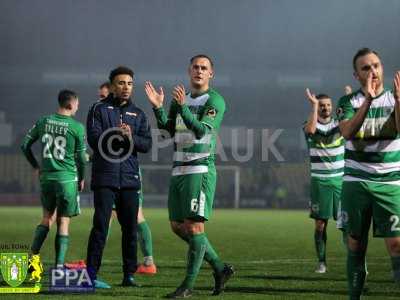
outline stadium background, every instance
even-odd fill
[[[77,118],[84,123],[89,106],[97,100],[97,88],[113,67],[122,64],[132,67],[136,73],[135,101],[146,111],[154,129],[154,118],[143,92],[143,82],[150,79],[157,85],[163,85],[169,95],[175,83],[183,82],[187,85],[186,70],[190,56],[204,52],[215,59],[216,75],[213,86],[225,96],[228,108],[220,135],[223,146],[218,164],[225,169],[220,171],[216,203],[218,207],[263,208],[277,208],[273,210],[216,210],[214,218],[207,225],[208,236],[225,260],[235,265],[238,274],[229,284],[223,299],[346,299],[345,253],[340,234],[333,225],[329,225],[328,260],[329,272],[322,277],[314,274],[315,258],[312,238],[313,224],[307,217],[309,185],[307,151],[300,127],[307,117],[310,107],[304,96],[305,87],[331,95],[335,101],[342,95],[344,85],[358,86],[352,75],[351,59],[357,49],[366,46],[376,49],[384,61],[386,85],[390,86],[394,70],[400,69],[400,40],[398,30],[400,10],[400,0],[305,1],[239,0],[163,0],[108,1],[102,0],[62,1],[44,0],[1,0],[0,5],[0,92],[0,245],[15,243],[29,244],[40,215],[37,181],[19,149],[21,138],[40,116],[51,113],[56,109],[56,94],[62,88],[71,88],[79,93],[81,103]],[[172,149],[168,147],[140,156],[144,165],[145,215],[152,228],[156,261],[160,271],[157,276],[139,280],[143,288],[133,291],[118,287],[121,278],[120,253],[120,231],[115,223],[105,252],[102,277],[114,286],[111,291],[99,291],[89,299],[119,298],[159,298],[172,290],[185,271],[185,247],[170,231],[167,225],[166,196]],[[370,274],[367,281],[368,299],[398,299],[400,295],[391,282],[389,261],[381,240],[374,239],[369,244],[368,261]],[[91,220],[90,191],[86,188],[81,201],[86,205],[81,216],[71,223],[71,242],[67,259],[84,258]],[[204,266],[195,290],[205,300],[211,288],[211,270]],[[46,267],[52,266],[54,257],[54,229],[43,247],[42,256]],[[47,295],[43,293],[37,299],[68,299],[77,297]],[[26,295],[9,295],[6,299],[31,299]],[[267,136],[276,148],[275,153],[269,149]]]
[[[154,128],[154,118],[143,91],[144,80],[151,80],[158,85],[163,85],[169,95],[174,84],[187,81],[186,70],[190,56],[199,53],[207,53],[216,60],[216,75],[213,86],[225,96],[228,106],[220,137],[226,157],[218,165],[240,167],[239,207],[306,208],[309,188],[307,154],[303,136],[300,127],[308,115],[309,105],[304,96],[305,86],[316,92],[325,92],[336,100],[342,95],[344,85],[358,86],[352,76],[351,59],[357,48],[366,46],[376,49],[382,56],[385,66],[386,83],[390,84],[395,68],[399,68],[400,39],[397,28],[400,2],[395,0],[377,1],[366,0],[346,1],[213,1],[150,1],[57,1],[43,0],[33,3],[27,0],[12,1],[4,0],[0,4],[3,13],[0,30],[2,45],[0,51],[0,137],[0,203],[36,203],[37,179],[31,176],[30,168],[21,155],[19,147],[22,137],[40,115],[52,113],[56,107],[56,96],[59,89],[70,88],[79,92],[81,103],[77,118],[84,123],[89,106],[96,100],[97,86],[107,78],[110,69],[121,64],[132,67],[136,73],[135,102],[147,112]],[[165,206],[168,170],[144,170],[144,187],[150,206]],[[234,171],[221,172],[217,196],[217,207],[233,207],[235,196]],[[171,146],[141,157],[143,164],[171,166]],[[280,155],[276,155],[266,146],[267,138],[262,146],[262,130],[268,130],[267,135],[279,135],[273,142]]]

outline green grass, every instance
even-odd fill
[[[208,237],[223,260],[234,265],[237,272],[228,284],[226,291],[222,297],[209,297],[213,284],[212,271],[205,263],[197,280],[194,299],[346,299],[345,252],[340,233],[331,221],[328,230],[328,273],[322,275],[313,273],[316,263],[313,242],[313,223],[308,217],[306,211],[216,210],[211,220],[206,226]],[[103,257],[103,263],[99,276],[114,287],[110,290],[99,290],[93,295],[50,294],[28,295],[0,295],[0,299],[79,299],[83,297],[87,299],[152,299],[161,298],[176,287],[182,281],[185,271],[186,245],[171,233],[166,210],[156,209],[145,209],[145,214],[153,233],[155,259],[160,272],[155,276],[137,276],[137,281],[142,284],[142,288],[123,288],[118,286],[122,280],[121,267],[120,232],[119,225],[115,221]],[[382,239],[372,239],[369,244],[368,257],[369,274],[367,282],[368,292],[364,299],[399,299],[400,289],[392,283],[390,263]],[[11,208],[1,207],[0,212],[0,244],[13,243],[30,244],[34,228],[41,216],[41,208]],[[70,235],[71,239],[67,259],[73,260],[85,257],[88,236],[91,224],[92,210],[86,208],[80,216],[72,219]],[[45,243],[41,253],[46,268],[51,266],[53,260],[54,228]]]

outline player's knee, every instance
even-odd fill
[[[42,225],[46,226],[50,228],[54,223],[56,218],[51,216],[43,216],[41,223],[41,225]]]
[[[185,229],[188,235],[194,235],[199,234],[204,232],[204,227],[203,223],[199,223],[197,222],[193,223],[189,222],[191,223],[184,223]]]

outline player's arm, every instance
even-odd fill
[[[400,71],[397,71],[394,78],[394,84],[393,93],[395,100],[395,119],[397,132],[400,133]]]
[[[33,154],[31,147],[35,141],[39,138],[39,134],[38,129],[39,121],[38,121],[23,139],[23,141],[21,145],[21,149],[24,155],[28,161],[34,169],[39,169],[39,165],[36,159]]]
[[[95,103],[91,108],[88,113],[86,125],[87,125],[87,137],[88,143],[90,146],[94,151],[97,149],[98,145],[98,141],[103,131],[102,130],[102,124],[101,113],[99,107],[100,107],[100,103]]]
[[[365,100],[355,113],[353,109],[348,97],[342,98],[339,104],[339,107],[342,111],[342,115],[340,118],[341,122],[339,124],[340,131],[343,137],[347,140],[353,139],[361,127],[367,115],[369,109],[373,100],[376,95],[375,88],[372,81],[372,72],[370,72],[368,76],[365,96]]]
[[[78,174],[79,190],[82,191],[84,187],[85,170],[87,161],[86,147],[85,140],[85,130],[83,126],[79,126],[78,134],[76,138],[75,148],[76,158],[77,170]]]
[[[209,99],[206,104],[204,110],[203,114],[199,120],[193,115],[188,107],[185,102],[185,91],[183,85],[179,85],[174,88],[173,95],[175,99],[179,105],[178,111],[181,115],[186,127],[194,133],[197,139],[201,138],[215,128],[219,128],[222,121],[225,110],[225,104],[223,100],[218,98],[214,99]]]
[[[313,95],[307,87],[306,91],[306,95],[311,105],[312,109],[307,121],[304,127],[304,131],[307,135],[311,135],[315,133],[317,128],[318,114],[318,107],[319,103],[317,98],[316,97],[314,93]]]
[[[152,104],[157,123],[157,127],[162,130],[166,130],[173,137],[175,133],[175,125],[177,113],[177,105],[174,99],[171,103],[170,109],[168,115],[166,113],[163,107],[164,97],[163,87],[160,87],[158,91],[155,89],[151,82],[147,81],[145,84],[145,91],[149,101]]]

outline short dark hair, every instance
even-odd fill
[[[214,64],[211,58],[208,56],[204,54],[200,54],[193,56],[190,60],[190,65],[193,64],[194,60],[200,58],[204,58],[208,59],[212,68],[214,68]]]
[[[358,50],[356,54],[354,55],[353,60],[353,68],[355,72],[356,70],[356,63],[358,59],[359,58],[369,54],[374,54],[379,58],[380,58],[379,54],[375,51],[369,48],[367,48],[366,47]]]
[[[328,95],[324,94],[321,93],[321,94],[316,95],[316,98],[319,100],[326,99],[330,99],[330,97]]]
[[[99,87],[99,89],[105,88],[110,89],[111,86],[109,82],[106,82],[102,83]]]
[[[58,95],[58,100],[59,106],[63,108],[67,108],[68,104],[73,100],[78,98],[78,94],[71,90],[63,89],[65,90],[61,90]]]
[[[110,72],[109,79],[110,83],[112,83],[114,78],[119,75],[129,75],[133,80],[134,74],[133,70],[125,66],[120,66],[114,69]]]

